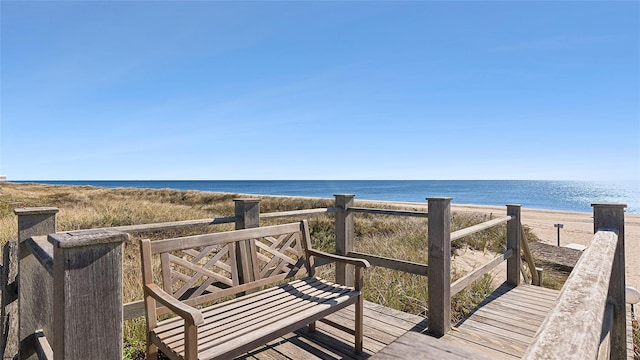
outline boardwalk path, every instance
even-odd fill
[[[559,291],[528,285],[513,287],[503,284],[480,304],[443,337],[437,340],[423,334],[427,327],[427,320],[421,317],[405,313],[365,301],[364,324],[364,353],[357,355],[353,352],[353,336],[319,322],[316,333],[309,333],[305,328],[289,334],[238,359],[367,359],[371,357],[378,359],[443,359],[452,358],[452,349],[477,355],[469,358],[498,359],[516,359],[522,356],[547,314],[554,307]],[[347,308],[329,316],[330,319],[348,327],[353,327],[353,309]],[[628,346],[632,349],[631,340],[630,315],[627,320]],[[423,347],[428,350],[417,349],[421,338]],[[404,337],[405,342],[401,337],[411,331],[410,337]],[[633,359],[632,350],[627,354]]]

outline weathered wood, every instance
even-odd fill
[[[617,233],[617,244],[614,257],[612,261],[611,278],[609,285],[608,292],[607,301],[613,305],[613,322],[611,330],[611,350],[610,357],[613,359],[626,359],[627,355],[626,346],[626,330],[625,321],[626,317],[625,310],[626,306],[625,297],[625,289],[626,285],[625,274],[625,237],[624,212],[627,204],[605,203],[593,203],[594,226],[594,234],[603,229],[614,229]]]
[[[132,234],[135,233],[139,233],[161,231],[166,231],[191,228],[205,226],[230,223],[236,222],[237,218],[235,217],[225,217],[209,219],[186,220],[182,221],[166,222],[150,224],[132,225],[120,226],[105,228],[106,229],[119,231]]]
[[[507,223],[507,249],[512,249],[514,254],[514,255],[507,260],[507,282],[512,285],[518,286],[520,282],[521,249],[520,245],[521,231],[522,226],[521,221],[521,205],[507,205],[507,215],[514,218]]]
[[[524,263],[521,262],[521,273],[523,277],[525,285],[526,284],[531,284],[531,279],[530,272],[524,267]]]
[[[507,249],[503,254],[496,257],[492,260],[482,266],[467,274],[453,283],[450,287],[450,296],[453,296],[468,286],[475,281],[479,279],[483,276],[488,273],[504,261],[510,258],[513,254],[512,249]]]
[[[1,285],[2,301],[1,307],[2,323],[2,332],[0,338],[0,353],[3,359],[13,359],[19,351],[18,336],[18,330],[19,326],[18,319],[18,285],[17,281],[18,273],[18,240],[11,240],[4,244],[3,249],[3,256]]]
[[[256,238],[264,236],[265,232],[262,228],[252,228],[239,230],[205,234],[168,239],[158,240],[151,241],[151,251],[154,253],[159,253],[175,251],[192,248],[197,248],[206,246],[223,244],[240,241],[247,238]],[[300,227],[299,223],[278,225],[278,231],[281,231],[281,234],[292,232],[299,231]]]
[[[54,359],[90,359],[99,353],[101,357],[113,359],[121,358],[123,342],[122,289],[122,254],[123,242],[128,240],[128,234],[111,230],[92,230],[65,234],[50,234],[48,238],[54,247],[53,306],[54,311],[53,322],[53,339]]]
[[[610,231],[599,231],[593,238],[591,245],[587,248],[563,287],[556,305],[546,318],[538,333],[524,355],[524,359],[538,359],[542,358],[559,359],[576,359],[595,358],[597,354],[609,284],[612,264],[617,245],[617,233]]]
[[[609,303],[606,306],[602,326],[600,343],[597,356],[597,360],[609,360],[610,356],[611,348],[611,330],[613,323],[613,305]]]
[[[359,207],[350,207],[349,211],[357,213],[364,213],[382,215],[388,215],[409,217],[413,217],[428,218],[428,213],[424,212],[414,211],[401,210],[385,209],[369,208]]]
[[[52,275],[53,275],[53,248],[52,244],[48,242],[47,237],[43,235],[41,236],[34,236],[26,240],[25,243],[26,246],[29,250],[35,257],[44,269]]]
[[[235,230],[256,228],[260,226],[260,199],[253,199],[249,198],[241,199],[234,199],[235,213],[236,220],[235,225]],[[251,238],[245,238],[237,243],[238,251],[235,253],[238,278],[238,282],[242,284],[256,280],[256,270],[253,266],[253,262],[242,258],[251,252]]]
[[[544,275],[543,268],[539,267],[536,267],[536,271],[538,279],[538,281],[535,285],[539,286],[543,286]]]
[[[53,280],[51,275],[41,264],[27,245],[27,241],[34,236],[47,235],[56,232],[56,215],[59,209],[48,207],[40,207],[36,208],[22,208],[13,210],[18,218],[18,251],[19,255],[18,278],[19,334],[19,359],[36,359],[35,346],[35,331],[41,329],[48,338],[53,338],[52,326],[53,322]]]
[[[531,280],[530,283],[532,284],[542,286],[536,270],[534,259],[529,247],[529,243],[524,230],[524,225],[521,228],[521,245],[525,260],[527,263]]]
[[[36,342],[36,353],[39,360],[53,360],[54,356],[53,351],[49,343],[42,330],[38,330],[35,334]]]
[[[336,254],[345,256],[353,251],[354,231],[354,226],[353,213],[349,212],[349,208],[353,207],[354,201],[354,195],[346,194],[338,194],[333,196],[335,197],[335,207],[340,208],[341,211],[335,213],[335,232]],[[348,286],[355,286],[352,282],[352,277],[348,275],[354,272],[353,266],[346,264],[336,264],[336,283],[342,284]]]
[[[272,341],[238,358],[243,359],[265,360],[284,359],[353,359],[366,360],[412,328],[420,329],[424,318],[402,312],[369,302],[364,302],[364,346],[362,354],[355,354],[353,350],[354,344],[354,337],[323,323],[318,323],[316,332],[312,333],[303,328]],[[326,317],[345,325],[353,324],[355,313],[351,307],[347,307]]]
[[[355,305],[355,328],[352,332],[356,352],[362,351],[363,335],[362,269],[370,266],[365,260],[349,258],[326,253],[312,249],[307,220],[295,223],[209,234],[205,236],[189,237],[157,241],[141,240],[141,251],[148,326],[149,356],[158,348],[172,359],[188,359],[227,358],[239,355],[271,340],[320,319],[351,304]],[[209,279],[222,280],[213,265],[221,256],[215,252],[224,251],[227,258],[237,258],[227,252],[236,248],[235,244],[248,239],[252,242],[247,251],[252,252],[239,258],[243,261],[252,261],[255,272],[253,281],[243,284],[234,281],[232,271],[230,287],[217,290],[212,288],[213,293],[200,295],[197,290],[192,296],[179,299],[184,289],[199,285],[191,279],[203,276]],[[291,280],[308,272],[313,273],[311,259],[316,257],[356,265],[354,288],[330,283],[320,279],[307,277],[297,280]],[[176,255],[170,255],[172,278],[187,282],[176,291],[165,291],[155,284],[151,264],[151,255],[160,251],[177,251],[187,255],[183,260]],[[241,293],[245,295],[197,310],[193,306],[207,303],[216,298],[220,298]],[[157,323],[157,316],[170,309],[179,316]],[[181,276],[174,268],[175,264],[185,267],[190,275]],[[249,291],[270,284],[272,287],[258,292]],[[283,280],[289,281],[274,288],[272,284]],[[156,300],[169,308],[156,308]],[[210,283],[205,279],[200,287]],[[189,248],[195,245],[199,250]],[[211,255],[202,255],[211,251]]]
[[[542,265],[543,267],[552,268],[563,272],[570,273],[582,254],[582,251],[565,247],[558,247],[555,245],[547,244],[539,242],[533,242],[529,244],[532,255],[536,258],[538,265]]]
[[[357,252],[349,252],[347,256],[366,260],[373,266],[377,266],[413,274],[427,276],[428,274],[428,265],[407,261],[379,256]]]
[[[454,331],[449,332],[440,340],[453,344],[457,344],[465,348],[495,359],[509,358],[513,359],[520,358],[550,309],[554,306],[558,291],[529,285],[514,287],[506,283],[497,289],[475,308],[463,319],[455,325]]]
[[[481,360],[490,358],[474,352],[472,352],[462,347],[440,341],[430,336],[410,331],[400,337],[371,358],[377,360],[393,360],[397,359],[418,360],[448,360],[471,359]]]
[[[329,208],[323,208],[309,209],[297,210],[278,212],[264,213],[260,214],[260,219],[269,219],[278,218],[295,217],[313,215],[333,213],[338,212],[343,210],[337,207],[331,207]]]
[[[493,227],[507,222],[515,218],[512,215],[503,217],[491,220],[463,229],[451,233],[451,240],[453,241],[473,234]]]
[[[442,336],[449,331],[451,323],[451,268],[450,264],[451,250],[451,219],[450,208],[451,198],[428,198],[428,279],[429,333],[438,337]]]
[[[144,300],[140,300],[136,301],[130,302],[123,305],[123,321],[134,319],[140,317],[145,316],[146,310],[145,312],[145,307]]]

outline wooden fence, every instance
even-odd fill
[[[234,216],[226,217],[117,227],[62,233],[56,233],[55,220],[56,208],[15,209],[18,220],[18,241],[5,246],[5,260],[3,268],[3,294],[2,301],[4,329],[3,358],[10,358],[19,353],[19,359],[87,359],[99,353],[103,358],[116,359],[122,357],[123,320],[144,316],[144,307],[141,301],[122,304],[122,242],[128,239],[128,234],[234,223],[236,229],[258,227],[261,219],[308,216],[331,213],[335,214],[336,254],[366,259],[373,265],[428,277],[429,332],[440,337],[450,329],[451,297],[506,260],[507,264],[507,282],[515,286],[519,285],[522,272],[521,255],[522,227],[519,205],[507,205],[507,216],[451,233],[451,198],[428,198],[427,212],[354,207],[354,195],[336,195],[334,207],[267,213],[260,214],[260,201],[255,199],[236,199]],[[428,265],[362,253],[354,252],[354,217],[355,213],[361,213],[428,218]],[[451,241],[505,223],[507,223],[506,252],[452,284],[450,263]],[[348,265],[336,267],[336,281],[348,286],[352,277],[347,275],[352,271]],[[12,256],[19,260],[17,269],[12,264],[9,260]],[[612,341],[617,341],[618,333],[612,330]],[[19,312],[15,303],[16,297],[19,303]],[[528,269],[535,270],[530,261]],[[18,329],[16,334],[11,334],[13,328]],[[17,288],[17,296],[10,295]]]
[[[591,242],[578,261],[562,289],[556,305],[546,318],[524,356],[523,359],[627,359],[626,342],[624,228],[624,204],[593,204],[594,212],[594,236]]]

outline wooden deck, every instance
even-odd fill
[[[371,357],[378,359],[455,359],[458,352],[475,354],[470,358],[485,359],[512,359],[521,358],[547,314],[555,304],[559,291],[530,285],[515,287],[503,284],[442,338],[436,339],[423,334],[427,327],[427,320],[421,317],[405,313],[369,302],[365,302],[364,322],[364,350],[362,354],[356,355],[353,350],[354,343],[353,336],[319,322],[316,333],[310,333],[305,329],[298,330],[253,351],[237,359],[367,359]],[[348,327],[353,327],[354,312],[350,307],[329,316],[330,319]],[[630,324],[631,320],[628,312],[627,324],[628,328],[628,345],[632,350]],[[633,350],[628,353],[629,359],[633,359]],[[414,332],[409,336],[403,336],[408,332]],[[422,350],[429,347],[429,351]]]
[[[237,359],[356,359],[366,359],[378,352],[408,331],[423,332],[428,324],[425,318],[395,310],[369,302],[365,302],[364,311],[364,351],[358,355],[354,353],[354,336],[346,333],[320,322],[317,323],[317,329],[315,333],[309,333],[305,328],[286,335]],[[328,319],[352,328],[354,323],[354,312],[351,306],[336,313],[329,315]]]
[[[530,343],[536,332],[555,303],[559,291],[536,286],[526,285],[514,287],[504,284],[497,289],[465,318],[455,325],[454,329],[445,335],[441,340],[467,349],[472,349],[493,359],[512,359],[521,357]]]

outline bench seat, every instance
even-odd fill
[[[340,286],[318,278],[308,277],[218,304],[201,310],[205,322],[198,326],[198,339],[199,359],[233,358],[273,339],[305,326],[311,322],[322,319],[329,314],[355,302],[360,292],[351,287]],[[157,327],[151,332],[157,343],[164,344],[159,348],[164,352],[173,352],[180,357],[184,357],[184,319],[176,317],[158,323]]]

